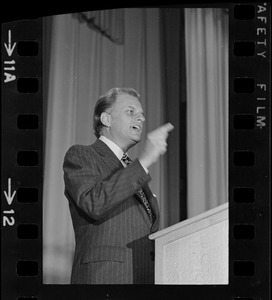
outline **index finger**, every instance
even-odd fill
[[[150,133],[150,134],[154,135],[159,134],[168,135],[168,132],[174,129],[174,127],[171,123],[167,123],[157,128]]]
[[[169,132],[173,130],[174,128],[174,126],[169,122],[161,126],[162,130],[163,129],[167,132]]]

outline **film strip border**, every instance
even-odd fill
[[[234,299],[268,299],[269,273],[268,267],[269,261],[269,223],[270,175],[269,171],[270,153],[270,121],[269,117],[270,105],[270,38],[270,8],[266,3],[236,5],[230,10],[230,53],[230,77],[229,90],[230,94],[229,111],[229,196],[230,212],[229,217],[230,259],[229,263],[230,283],[233,287],[233,293]]]
[[[2,237],[1,258],[1,299],[20,299],[20,296],[37,295],[37,287],[41,285],[42,255],[42,197],[43,175],[43,66],[42,19],[34,19],[2,24],[2,130],[2,142],[1,173],[2,177],[1,206],[1,233]]]
[[[229,144],[229,188],[230,216],[229,239],[230,243],[229,276],[229,285],[225,287],[209,288],[210,299],[229,299],[252,300],[269,299],[269,276],[270,196],[270,130],[271,126],[269,117],[271,96],[270,51],[271,34],[270,27],[271,18],[269,5],[265,3],[251,4],[229,5],[230,27],[230,65]],[[2,267],[1,272],[2,288],[1,295],[3,299],[58,299],[60,294],[67,299],[74,299],[75,294],[63,287],[55,287],[60,291],[56,293],[50,288],[42,285],[42,207],[43,163],[43,98],[42,53],[43,49],[42,38],[42,19],[36,19],[5,24],[2,28],[2,144],[2,196],[1,201],[2,223],[1,230],[3,243],[1,257]],[[196,300],[202,288],[183,287],[183,292]],[[159,290],[161,296],[167,296],[163,290]],[[182,292],[177,293],[182,297]]]

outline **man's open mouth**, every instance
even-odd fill
[[[141,131],[142,127],[141,129],[141,126],[137,125],[132,125],[134,126],[130,126],[135,130]]]

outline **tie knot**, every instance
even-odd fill
[[[132,163],[132,161],[126,153],[124,153],[121,159],[126,165],[128,165]]]

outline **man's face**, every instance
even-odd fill
[[[141,104],[137,98],[133,96],[126,94],[119,94],[115,102],[109,111],[110,115],[110,122],[109,133],[112,140],[121,148],[126,151],[137,143],[141,140],[141,136],[143,125],[145,120]]]

